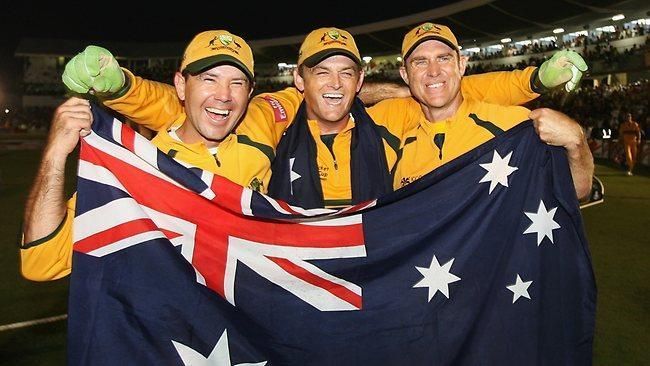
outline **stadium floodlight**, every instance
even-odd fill
[[[399,63],[400,62],[402,61],[402,57],[401,56],[397,56],[396,59]]]
[[[596,28],[597,31],[606,32],[612,33],[616,31],[615,30],[614,26],[610,26],[612,25],[608,26]]]
[[[365,63],[369,63],[372,59],[372,57],[370,56],[366,56],[362,57],[362,59]]]
[[[614,15],[611,19],[613,20],[611,21],[616,21],[624,19],[626,17],[622,14],[616,14],[618,15]]]
[[[564,31],[564,29],[562,28],[555,28],[552,32],[555,34],[563,33]]]
[[[278,68],[280,68],[287,67],[287,63],[283,62],[281,62],[277,64]]]
[[[521,40],[523,41],[518,41],[514,43],[517,45],[528,45],[532,44],[532,41],[530,40]]]
[[[570,36],[577,36],[575,37],[583,35],[584,36],[588,36],[588,31],[584,30],[586,31],[580,31],[569,33]]]
[[[501,38],[501,43],[508,43],[512,41],[512,39],[510,38],[503,38],[502,40]]]
[[[5,114],[7,114],[11,111],[7,108],[4,110]]]
[[[469,48],[464,51],[469,52],[477,53],[480,52],[480,48],[478,47],[472,47],[474,48]]]

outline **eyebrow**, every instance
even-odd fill
[[[197,75],[197,77],[206,76],[217,78],[222,78],[225,76],[219,73],[215,73],[208,71]],[[247,77],[243,76],[239,77],[233,77],[232,80],[242,80],[248,82],[249,80]]]

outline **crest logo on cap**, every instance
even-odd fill
[[[213,50],[216,50],[222,48],[226,48],[236,53],[240,53],[238,51],[242,46],[236,42],[232,35],[228,34],[221,34],[217,36],[214,36],[209,42],[208,47]],[[221,45],[216,44],[218,40]],[[237,48],[235,49],[231,46],[233,45]]]
[[[424,24],[420,26],[417,30],[415,34],[416,37],[429,33],[432,33],[439,34],[441,30],[441,28],[437,26],[432,23],[424,23]]]
[[[346,45],[347,37],[341,34],[338,30],[334,29],[332,29],[323,34],[323,35],[319,41],[325,45],[327,45],[333,43],[339,43],[343,45]]]

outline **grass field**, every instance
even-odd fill
[[[584,220],[590,245],[598,289],[598,301],[594,356],[594,365],[650,365],[650,238],[650,169],[640,169],[640,173],[632,177],[624,176],[621,168],[608,164],[598,164],[596,172],[605,184],[605,203],[583,209]],[[4,330],[2,325],[66,314],[68,283],[66,279],[45,283],[29,282],[20,276],[17,240],[25,198],[41,153],[34,151],[0,152],[0,237],[4,241],[0,247],[0,300],[0,365],[65,365],[65,340],[66,324],[63,320],[16,329]],[[68,177],[74,177],[75,166],[68,166]],[[68,190],[72,191],[74,182],[71,178],[67,183]]]

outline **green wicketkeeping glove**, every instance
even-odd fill
[[[589,68],[583,58],[577,52],[569,50],[563,50],[557,52],[548,60],[541,65],[538,72],[539,79],[546,88],[551,89],[564,84],[566,92],[571,92],[578,84],[584,72]]]
[[[84,51],[76,55],[66,64],[64,72],[61,79],[68,89],[74,92],[82,94],[88,93],[102,95],[105,97],[109,97],[113,96],[122,90],[125,84],[125,76],[117,61],[111,53],[106,49],[101,47],[91,45],[86,47]]]

